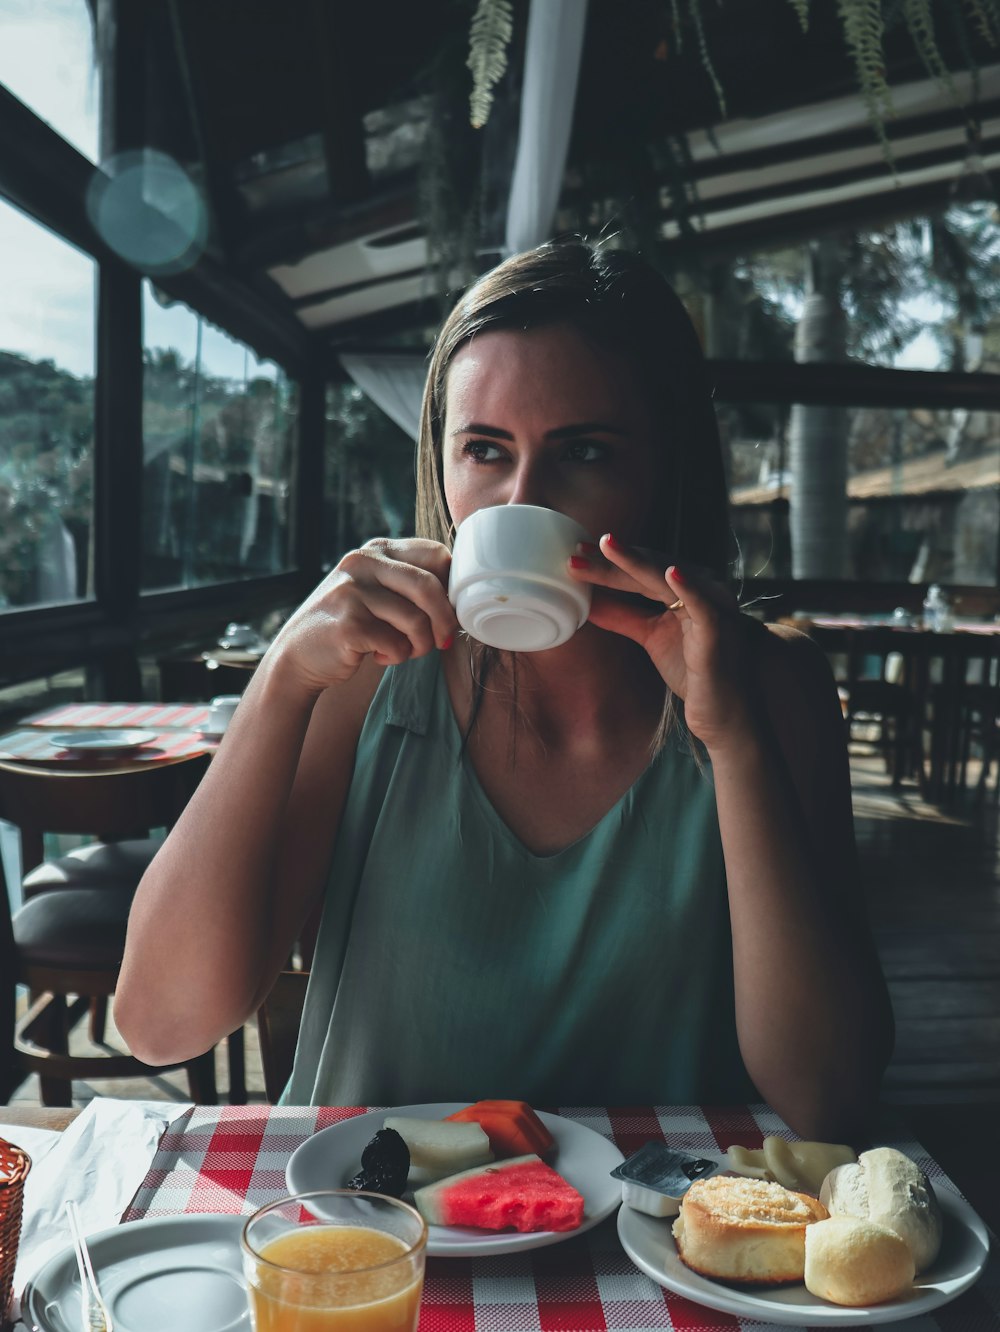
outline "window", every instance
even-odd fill
[[[298,422],[298,390],[275,363],[259,360],[249,348],[217,330],[182,303],[165,304],[148,281],[143,292],[144,346],[143,429],[143,590],[184,588],[281,572],[291,567],[291,532],[292,482]]]
[[[93,509],[95,263],[0,199],[0,392],[0,610],[72,601],[93,595],[90,552]]]
[[[349,381],[328,384],[326,404],[326,436],[324,460],[324,566],[333,567],[345,552],[376,536],[400,537],[413,535],[415,502],[414,442],[358,387]]]
[[[954,408],[950,410],[737,405],[723,404],[717,409],[730,462],[732,518],[746,578],[847,578],[867,582],[945,583],[993,586],[997,581],[1000,516],[1000,414]],[[837,496],[843,494],[846,473],[846,503],[837,505]]]
[[[91,7],[86,0],[5,0],[0,11],[0,82],[92,162],[98,160],[99,88]]]

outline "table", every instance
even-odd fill
[[[541,1332],[642,1332],[662,1328],[739,1331],[762,1327],[700,1307],[663,1289],[635,1268],[618,1242],[614,1217],[589,1232],[556,1245],[502,1258],[429,1259],[419,1332],[515,1332],[516,1328]],[[247,1214],[284,1193],[284,1167],[291,1152],[316,1130],[363,1112],[367,1108],[263,1107],[197,1107],[176,1121],[162,1138],[150,1170],[122,1220],[196,1212]],[[728,1106],[595,1108],[565,1107],[559,1112],[607,1135],[627,1154],[650,1139],[665,1138],[672,1146],[693,1151],[720,1150],[733,1142],[756,1148],[766,1133],[788,1131],[767,1106]],[[978,1284],[955,1301],[919,1321],[921,1332],[1000,1329],[1000,1263],[994,1251]],[[915,1158],[940,1187],[948,1187],[945,1172],[905,1130],[896,1129],[888,1140]],[[964,1107],[953,1107],[958,1134]]]
[[[127,769],[139,764],[177,762],[215,751],[219,741],[201,735],[197,729],[207,723],[209,712],[208,704],[165,704],[157,702],[128,702],[106,703],[87,702],[63,704],[25,717],[17,729],[0,735],[0,761],[12,761],[77,770],[96,766],[102,772]],[[106,758],[72,755],[56,750],[49,741],[54,731],[79,732],[107,728],[140,728],[157,731],[156,740],[130,753]]]
[[[956,618],[950,630],[932,631],[919,624],[898,623],[883,615],[819,614],[787,618],[783,622],[806,631],[828,655],[844,655],[847,659],[847,676],[843,682],[849,693],[862,678],[864,657],[884,659],[892,652],[903,658],[900,685],[911,703],[913,727],[908,734],[902,718],[897,718],[893,779],[896,785],[915,767],[923,796],[937,802],[951,798],[964,781],[966,750],[974,713],[979,717],[986,758],[992,757],[993,728],[1000,710],[1000,622]],[[929,752],[924,754],[923,733],[930,735]]]

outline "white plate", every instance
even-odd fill
[[[248,1332],[251,1326],[241,1268],[240,1237],[246,1216],[190,1214],[129,1222],[87,1237],[99,1286],[118,1332]],[[22,1304],[22,1318],[36,1332],[79,1332],[81,1325],[81,1292],[74,1250],[70,1245],[44,1265],[30,1283]]]
[[[61,749],[86,753],[101,752],[118,752],[140,747],[156,739],[158,734],[156,731],[135,729],[113,729],[103,730],[96,729],[89,731],[80,731],[54,734],[48,738],[51,744]]]
[[[582,1226],[567,1232],[497,1232],[471,1228],[430,1225],[427,1253],[434,1256],[467,1257],[502,1254],[550,1245],[579,1235],[610,1215],[621,1202],[621,1184],[608,1173],[624,1159],[620,1151],[603,1135],[561,1116],[541,1112],[539,1117],[555,1139],[556,1149],[548,1161],[586,1200]],[[440,1119],[464,1107],[468,1102],[411,1105],[368,1112],[322,1129],[297,1148],[287,1164],[286,1179],[291,1194],[344,1186],[359,1171],[362,1151],[388,1115]]]
[[[703,1277],[686,1267],[677,1255],[671,1228],[673,1219],[652,1218],[623,1205],[618,1218],[618,1235],[630,1259],[659,1285],[702,1305],[747,1319],[802,1327],[868,1325],[892,1322],[918,1316],[951,1301],[977,1281],[988,1256],[989,1242],[983,1222],[965,1201],[944,1186],[936,1191],[944,1213],[944,1235],[941,1252],[932,1267],[920,1275],[911,1292],[898,1300],[863,1308],[848,1308],[831,1304],[811,1294],[801,1285],[758,1291],[727,1286]]]

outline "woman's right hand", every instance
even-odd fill
[[[459,626],[446,592],[452,553],[440,542],[417,538],[397,540],[378,537],[346,555],[282,627],[267,654],[275,665],[280,661],[284,674],[307,694],[317,696],[330,685],[349,681],[368,657],[379,666],[397,664],[449,646]]]

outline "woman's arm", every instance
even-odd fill
[[[385,665],[424,655],[449,641],[456,623],[444,590],[450,553],[436,542],[377,542],[349,555],[286,624],[257,669],[207,773],[139,885],[130,916],[127,944],[114,1005],[116,1023],[132,1052],[153,1065],[181,1061],[205,1051],[254,1013],[280,970],[305,919],[321,893],[364,719]]]
[[[826,660],[810,641],[790,630],[794,638],[760,633],[747,655],[757,685],[750,693],[751,706],[742,724],[734,721],[710,748],[727,876],[732,926],[737,1026],[743,1059],[760,1093],[802,1136],[841,1140],[861,1132],[873,1109],[894,1036],[891,1009],[861,898],[852,816],[844,726],[836,691]]]
[[[892,1012],[860,898],[844,728],[833,678],[819,649],[796,633],[780,639],[738,614],[732,594],[699,571],[666,567],[655,553],[622,546],[606,535],[586,567],[571,566],[574,576],[595,585],[590,621],[640,643],[672,692],[684,701],[686,726],[706,747],[712,766],[730,899],[738,1035],[746,1067],[762,1095],[804,1137],[849,1138],[861,1128],[872,1110],[892,1044]],[[618,596],[620,592],[640,592],[649,602],[640,607]]]

